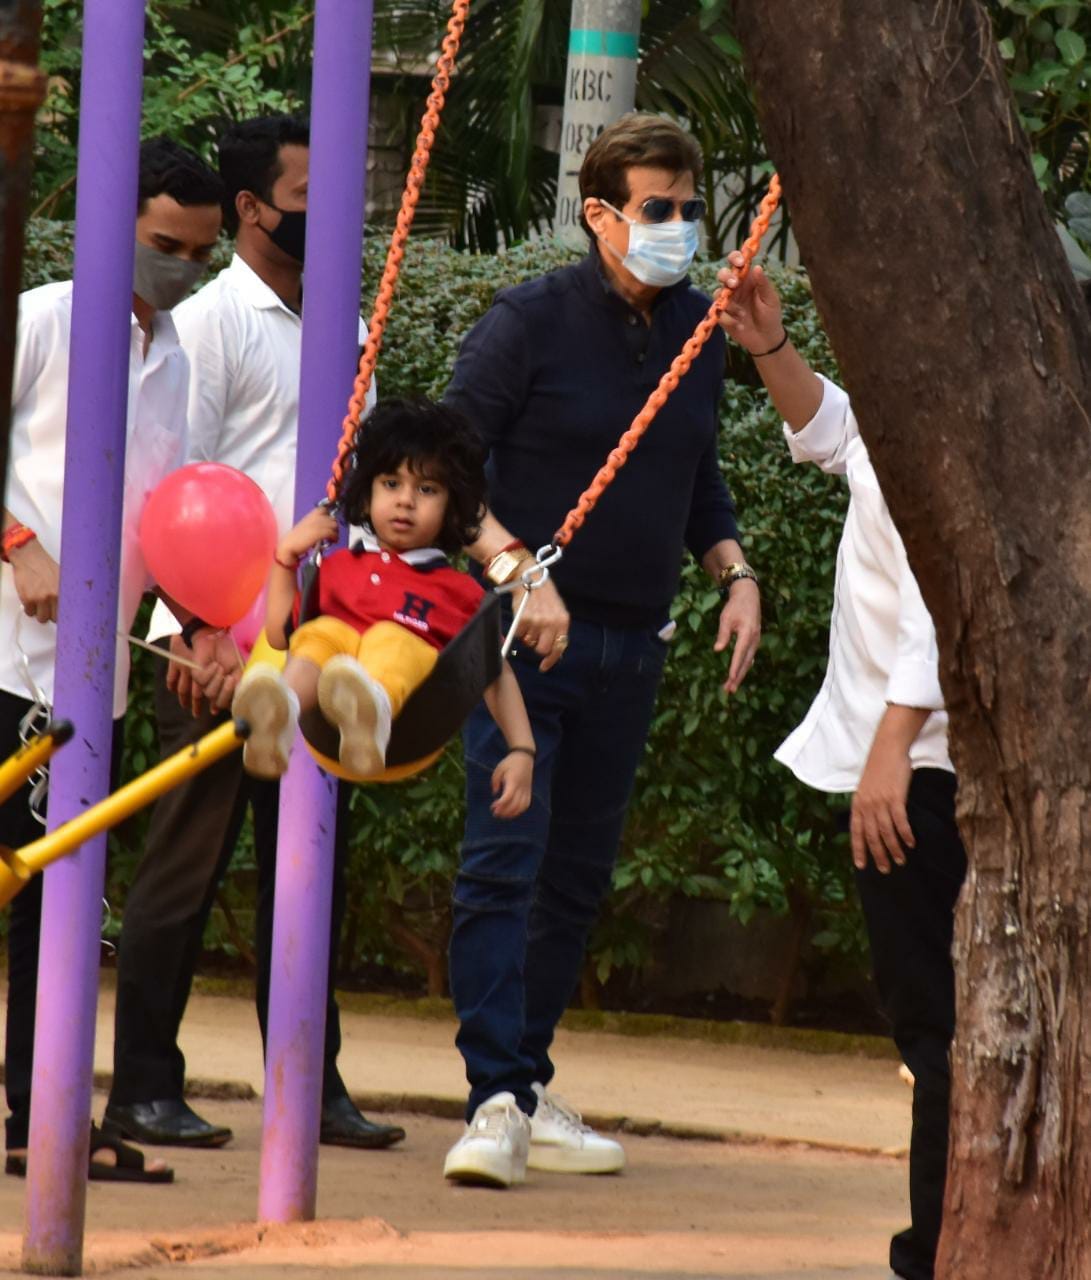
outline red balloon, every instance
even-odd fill
[[[275,552],[278,528],[270,503],[261,488],[241,471],[223,464],[203,462],[182,467],[165,478],[149,496],[140,519],[139,534],[144,560],[153,578],[167,595],[212,625],[226,628],[246,616],[266,581]]]

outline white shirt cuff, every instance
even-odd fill
[[[793,461],[823,463],[833,457],[842,446],[845,435],[845,418],[848,411],[848,397],[846,392],[819,373],[819,378],[823,385],[823,398],[813,418],[800,431],[793,431],[785,422],[783,429]]]
[[[887,682],[885,699],[888,704],[942,711],[944,703],[935,661],[902,658],[897,660]]]

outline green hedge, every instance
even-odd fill
[[[600,980],[619,970],[637,973],[654,957],[667,903],[676,894],[727,900],[744,922],[757,907],[792,913],[818,950],[859,954],[861,934],[849,887],[848,857],[834,833],[831,800],[800,785],[770,758],[773,749],[804,714],[824,669],[836,547],[846,500],[843,487],[814,468],[793,468],[774,415],[746,357],[733,352],[722,406],[721,463],[738,505],[747,551],[762,577],[765,618],[763,647],[743,690],[728,702],[721,690],[726,661],[712,653],[719,599],[695,564],[687,565],[674,613],[679,625],[615,877],[615,892],[596,934],[591,955]],[[396,786],[358,788],[354,794],[350,905],[342,962],[352,970],[369,963],[429,969],[433,989],[443,985],[449,895],[462,825],[462,755],[457,741],[428,776]],[[538,275],[570,259],[566,251],[547,245],[523,245],[498,258],[463,255],[437,243],[419,242],[408,252],[378,369],[382,392],[441,394],[462,337],[486,309],[497,289]],[[816,368],[836,372],[802,272],[775,272],[794,342]],[[127,733],[126,769],[137,773],[153,759],[154,731],[147,656],[137,654]],[[36,223],[28,236],[27,284],[64,275],[69,253],[67,224]],[[119,902],[141,844],[144,822],[137,820],[116,837],[111,891]],[[244,838],[222,900],[230,912],[249,908],[251,852]],[[368,306],[381,269],[385,244],[376,236],[366,246],[363,297]],[[700,287],[713,289],[715,265],[703,264],[694,273]],[[331,451],[339,425],[330,423]]]

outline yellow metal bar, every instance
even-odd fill
[[[30,740],[0,765],[0,804],[6,800],[40,767],[47,763],[57,749],[72,737],[74,730],[70,721],[52,721],[42,733]]]
[[[38,871],[76,848],[95,835],[118,824],[160,796],[239,747],[250,731],[244,720],[228,721],[203,737],[195,744],[178,752],[80,815],[12,854],[7,863],[16,875]]]

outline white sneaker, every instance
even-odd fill
[[[278,670],[269,663],[255,663],[245,672],[236,690],[232,703],[232,716],[246,720],[250,727],[250,734],[243,745],[243,766],[253,776],[269,779],[281,778],[287,769],[299,717],[299,703],[295,692],[286,684]]]
[[[530,1143],[528,1167],[535,1170],[568,1173],[600,1174],[621,1172],[625,1164],[624,1150],[618,1142],[597,1133],[582,1121],[582,1117],[557,1095],[551,1094],[540,1084],[531,1085],[538,1098],[538,1106],[530,1121]]]
[[[525,1181],[530,1130],[529,1120],[518,1106],[512,1093],[502,1092],[492,1096],[478,1107],[464,1134],[449,1151],[445,1160],[444,1177],[459,1182],[504,1187]]]
[[[386,690],[350,655],[338,655],[323,665],[317,688],[319,706],[324,716],[340,733],[339,762],[357,778],[373,777],[385,769],[385,755],[391,732],[391,704]]]

